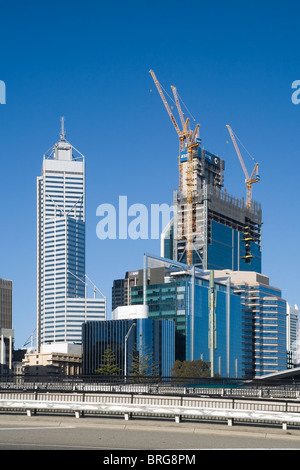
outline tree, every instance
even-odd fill
[[[195,361],[182,361],[176,360],[171,370],[173,377],[210,377],[210,363],[200,359]]]
[[[142,376],[151,375],[153,376],[157,374],[157,368],[155,364],[153,353],[149,347],[148,347],[143,339],[140,344],[138,350],[137,347],[132,357],[132,376]]]
[[[121,370],[116,362],[116,360],[114,352],[112,349],[108,348],[102,357],[101,361],[100,366],[95,372],[100,373],[100,374],[109,376],[110,375],[116,375],[120,374]]]

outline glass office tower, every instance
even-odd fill
[[[242,339],[243,347],[243,361],[245,372],[245,376],[251,378],[281,371],[287,369],[287,317],[286,302],[281,296],[281,290],[270,285],[268,277],[259,273],[251,272],[236,272],[227,270],[215,272],[216,277],[230,276],[232,284],[236,286],[236,292],[240,295],[241,299],[243,326],[243,335]]]
[[[145,281],[143,286],[131,287],[131,305],[143,304],[149,307],[149,318],[156,320],[163,319],[175,322],[175,360],[188,361],[201,359],[207,362],[211,362],[211,353],[213,349],[214,365],[214,373],[222,377],[241,378],[244,374],[242,359],[242,321],[240,296],[235,293],[235,287],[231,285],[227,276],[214,282],[214,296],[215,300],[214,315],[215,319],[214,344],[210,344],[210,284],[209,273],[171,260],[145,255]],[[153,284],[146,283],[148,269],[164,265],[165,271],[164,282]]]
[[[0,374],[12,373],[13,369],[13,361],[14,331],[12,328],[12,287],[13,289],[12,281],[4,279],[0,279]]]
[[[0,279],[0,328],[12,329],[12,281],[4,279]]]
[[[131,375],[133,372],[133,361],[138,355],[140,363],[145,365],[145,375],[167,376],[171,376],[171,368],[173,367],[175,359],[174,350],[174,323],[166,320],[159,320],[155,321],[148,318],[138,318],[134,319],[123,319],[104,321],[90,321],[83,324],[83,374],[93,374],[100,366],[106,351],[110,349],[114,352],[115,362],[119,368],[118,375]]]
[[[87,299],[87,286],[85,272],[85,160],[83,155],[75,149],[66,139],[63,119],[59,143],[55,144],[48,154],[44,154],[42,173],[37,179],[37,327],[38,349],[42,344],[60,342],[81,343],[82,338],[81,329],[82,323],[88,319],[105,319],[106,302],[104,297]]]

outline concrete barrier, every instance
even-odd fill
[[[178,424],[182,418],[196,417],[204,419],[213,419],[214,418],[226,420],[229,426],[233,425],[234,420],[244,420],[257,423],[257,422],[280,423],[285,431],[289,423],[296,425],[300,425],[300,413],[286,412],[281,411],[245,410],[240,409],[197,406],[181,406],[141,404],[117,403],[80,402],[70,401],[40,400],[18,400],[0,399],[0,409],[5,410],[25,410],[28,416],[32,416],[32,411],[43,410],[56,412],[59,411],[70,411],[75,413],[75,417],[78,418],[85,412],[94,412],[102,414],[120,414],[124,416],[125,420],[129,420],[132,415],[139,415],[143,414],[159,416],[172,416]]]

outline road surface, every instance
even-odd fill
[[[280,427],[247,426],[237,425],[230,427],[225,423],[213,423],[192,421],[179,423],[167,420],[143,419],[134,419],[127,421],[121,418],[83,417],[78,419],[70,416],[29,416],[18,414],[0,414],[0,450],[91,450],[106,451],[116,451],[116,456],[125,451],[143,450],[148,451],[179,451],[183,454],[187,451],[205,450],[272,449],[300,449],[300,429],[289,429],[285,431]]]

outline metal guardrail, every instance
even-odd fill
[[[112,393],[138,393],[158,395],[177,395],[201,396],[199,395],[259,398],[281,398],[296,399],[300,398],[300,383],[285,383],[284,381],[268,383],[260,380],[244,381],[235,379],[201,378],[178,378],[128,377],[125,383],[124,378],[115,376],[109,377],[94,376],[70,377],[57,376],[53,377],[45,376],[25,377],[21,375],[19,376],[0,376],[0,393],[3,391],[31,391],[35,390],[44,391],[53,391],[71,393],[75,391],[79,392]]]
[[[286,430],[288,423],[299,426],[300,422],[300,400],[249,398],[251,397],[205,396],[152,394],[140,393],[131,393],[91,392],[91,391],[67,393],[35,390],[26,392],[18,391],[0,391],[0,408],[2,412],[25,411],[31,414],[33,410],[47,412],[74,412],[78,418],[80,413],[93,414],[123,414],[127,420],[131,414],[151,416],[172,416],[179,422],[181,418],[216,419],[222,420],[227,419],[229,425],[235,420],[251,422],[281,423]]]
[[[82,412],[92,412],[110,414],[123,414],[126,421],[133,415],[145,414],[153,416],[173,416],[178,424],[182,417],[191,418],[216,418],[226,420],[229,426],[232,426],[234,420],[242,420],[258,422],[281,423],[283,430],[287,430],[288,423],[300,425],[300,413],[261,410],[211,407],[203,406],[180,406],[157,404],[145,404],[137,403],[133,404],[124,402],[118,403],[107,403],[53,400],[13,400],[0,399],[0,408],[7,410],[21,410],[26,411],[28,416],[32,416],[32,410],[45,410],[53,412],[60,411],[71,411],[75,413],[75,417],[79,418]]]

